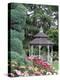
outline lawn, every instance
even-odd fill
[[[53,64],[54,68],[58,71],[59,68],[58,61],[54,61]]]

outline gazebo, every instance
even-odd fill
[[[35,35],[33,40],[31,42],[30,40],[29,46],[30,44],[29,51],[29,55],[32,56],[30,55],[35,55],[33,49],[34,51],[34,46],[36,46],[37,44],[39,51],[38,59],[39,58],[40,60],[41,56],[40,54],[41,52],[41,48],[42,46],[46,46],[48,51],[47,52],[47,56],[46,54],[47,58],[47,62],[52,63],[53,51],[53,42],[49,40],[47,35],[44,33],[43,34],[43,30],[41,26],[39,33],[38,33]],[[50,50],[51,50],[51,51],[50,52]]]

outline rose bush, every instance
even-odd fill
[[[36,66],[41,70],[42,68],[45,74],[48,72],[52,72],[50,73],[53,74],[55,73],[54,67],[44,60],[37,58],[39,57],[33,56],[28,57],[27,59],[32,61],[34,66]],[[32,57],[32,58],[31,59],[31,57]]]
[[[17,76],[36,76],[47,75],[51,75],[55,74],[53,75],[57,74],[55,71],[55,70],[52,65],[51,65],[47,62],[43,60],[38,58],[39,57],[34,56],[30,56],[25,58],[27,62],[28,61],[32,62],[32,65],[29,64],[27,67],[27,65],[23,66],[18,66],[20,67],[15,70],[13,70],[15,71],[11,73],[11,75],[12,77]],[[12,74],[13,74],[13,75],[12,76]]]

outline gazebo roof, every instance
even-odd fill
[[[48,38],[48,36],[42,32],[37,33],[34,37],[37,38]]]
[[[34,38],[31,42],[30,40],[30,45],[53,45],[53,41],[52,43],[48,38],[48,37],[44,32],[43,34],[43,30],[41,26],[39,33],[38,33],[34,36],[35,40]]]
[[[33,39],[31,42],[30,40],[30,45],[53,45],[53,41],[52,43],[48,38],[37,38]]]

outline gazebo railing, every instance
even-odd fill
[[[40,59],[41,59],[49,63],[51,63],[52,56],[49,55],[49,62],[47,59],[47,55],[40,55]],[[32,56],[39,58],[39,55],[29,55]]]

